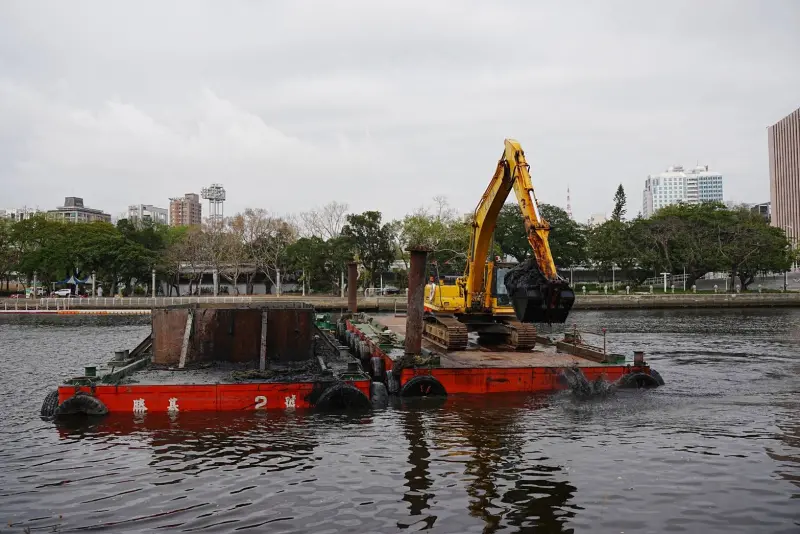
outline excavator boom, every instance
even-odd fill
[[[485,267],[499,213],[509,194],[513,188],[521,211],[527,238],[533,250],[533,258],[521,264],[506,275],[504,282],[510,295],[516,316],[521,322],[565,322],[574,300],[574,294],[565,281],[558,276],[549,245],[550,225],[540,214],[524,151],[515,139],[506,139],[503,154],[498,162],[495,173],[475,211],[473,218],[473,228],[465,276],[466,286],[466,308],[474,310],[490,308],[491,292],[486,290],[487,284],[484,278]]]

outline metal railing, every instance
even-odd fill
[[[347,300],[337,296],[326,296],[322,295],[304,296],[291,294],[279,296],[275,295],[221,296],[149,297],[99,297],[77,298],[57,298],[49,297],[37,299],[5,299],[2,304],[3,310],[61,310],[84,309],[147,309],[166,306],[194,304],[237,304],[260,303],[281,304],[300,303],[338,305],[345,307]],[[397,309],[398,304],[404,305],[407,297],[401,295],[380,297],[376,296],[366,297],[359,295],[358,302],[363,305],[388,306],[388,310]]]

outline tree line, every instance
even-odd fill
[[[295,282],[312,292],[340,292],[348,261],[358,262],[361,287],[378,287],[382,275],[394,270],[394,285],[405,287],[410,247],[427,247],[431,266],[440,276],[463,273],[471,229],[471,214],[459,214],[441,197],[436,197],[432,206],[419,209],[399,220],[385,221],[380,211],[348,213],[348,205],[336,202],[293,216],[278,216],[261,209],[249,209],[219,222],[207,223],[200,227],[178,227],[121,220],[115,225],[101,222],[78,224],[51,221],[41,216],[17,222],[0,221],[0,280],[9,281],[13,275],[29,282],[35,274],[45,286],[76,275],[84,279],[94,272],[101,287],[129,294],[149,283],[152,269],[171,293],[188,280],[190,293],[199,289],[203,276],[215,271],[237,291],[240,283],[250,295],[259,276],[273,287],[282,280]],[[664,207],[652,217],[625,220],[625,193],[620,185],[615,196],[615,206],[609,221],[591,227],[572,220],[562,208],[544,203],[539,206],[541,214],[551,224],[550,243],[556,265],[563,270],[583,266],[619,271],[619,277],[634,285],[663,272],[688,274],[687,287],[706,273],[725,271],[746,289],[758,273],[787,271],[794,257],[783,230],[771,227],[761,216],[745,208],[730,209],[719,203],[681,204]],[[501,209],[495,232],[493,255],[522,261],[531,255],[518,205],[510,202]]]

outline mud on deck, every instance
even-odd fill
[[[439,356],[439,368],[505,368],[548,367],[602,367],[609,366],[608,362],[604,363],[596,362],[586,358],[559,351],[554,340],[541,336],[537,337],[537,344],[535,348],[529,351],[494,350],[476,345],[477,336],[470,334],[470,340],[467,350],[446,352],[435,345],[423,339],[423,348]],[[404,317],[400,317],[388,315],[372,315],[374,321],[401,336],[405,336],[406,322]],[[614,355],[617,360],[625,358],[618,355]]]

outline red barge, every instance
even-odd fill
[[[575,373],[589,382],[600,379],[625,387],[657,387],[664,381],[637,353],[630,359],[584,343],[574,331],[559,339],[538,335],[535,349],[520,351],[501,347],[486,348],[471,342],[465,350],[447,352],[425,342],[416,355],[406,351],[406,319],[396,315],[372,316],[357,312],[343,314],[334,324],[307,304],[295,302],[257,306],[229,307],[210,305],[173,306],[153,309],[151,334],[132,350],[117,352],[112,360],[101,366],[86,367],[83,375],[71,378],[47,395],[42,407],[42,416],[97,415],[124,413],[140,416],[150,413],[162,413],[310,409],[367,409],[388,404],[390,396],[407,397],[514,392],[547,392],[568,388]]]
[[[153,308],[151,333],[134,350],[117,352],[112,360],[103,365],[86,367],[83,375],[71,378],[47,395],[41,410],[42,416],[101,415],[109,413],[130,413],[134,414],[195,412],[317,408],[368,408],[376,387],[347,348],[336,343],[333,336],[319,328],[314,308],[306,303],[287,302],[256,306],[223,306],[202,304]]]

